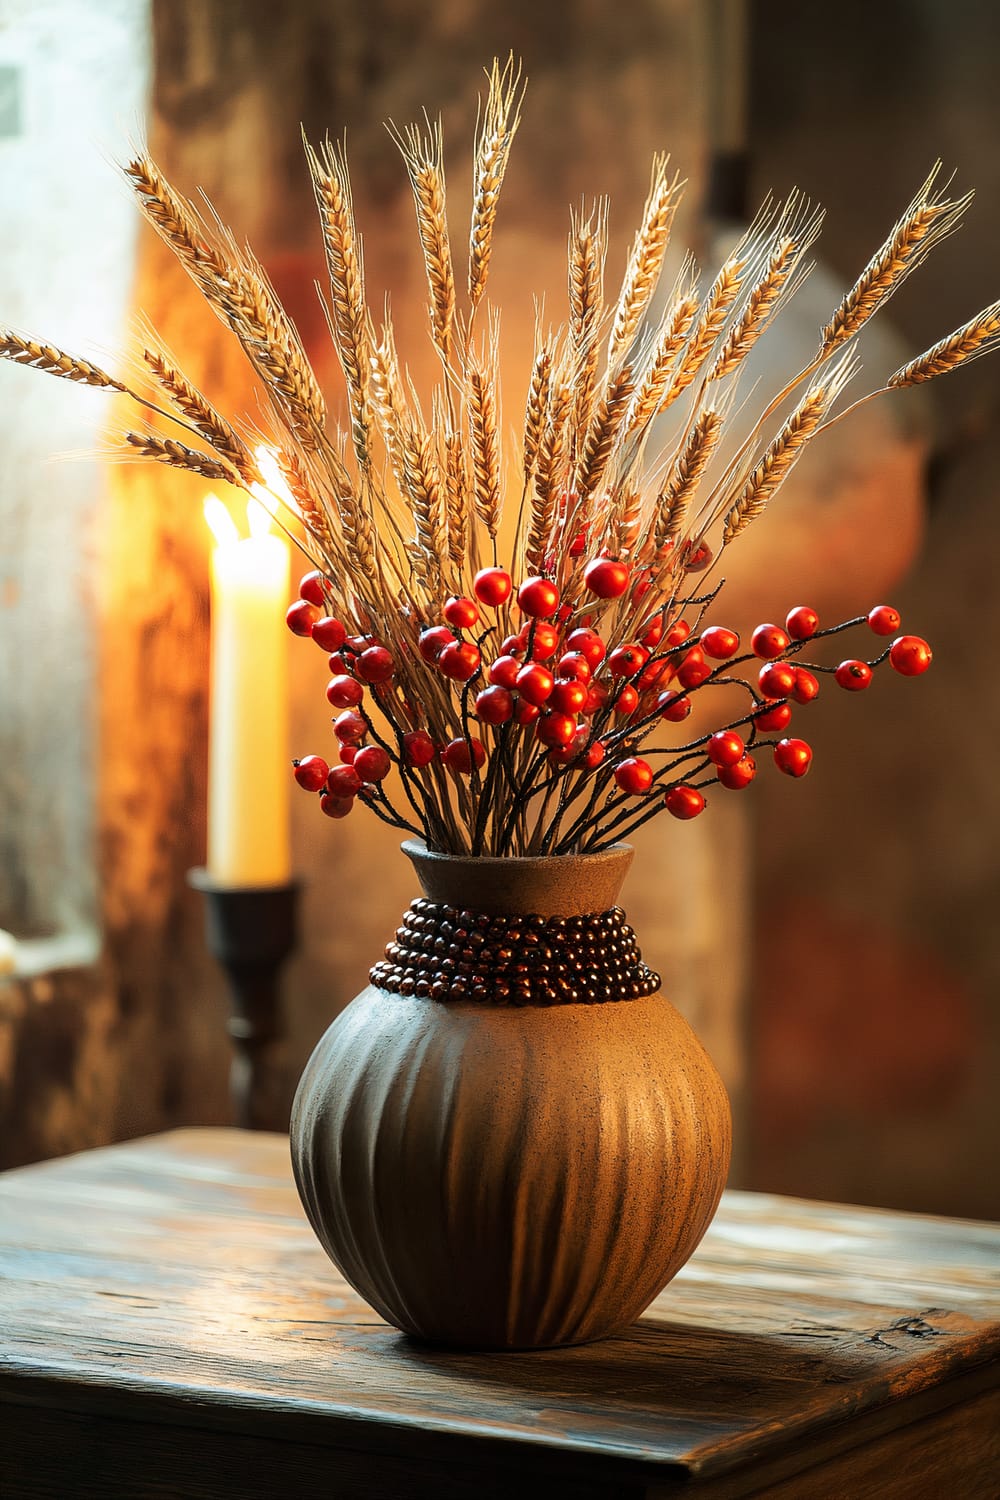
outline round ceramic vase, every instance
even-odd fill
[[[641,962],[617,899],[633,853],[627,845],[591,855],[528,859],[468,858],[435,854],[405,843],[423,889],[369,985],[332,1023],[306,1067],[292,1108],[291,1149],[299,1195],[318,1238],[347,1281],[389,1322],[424,1341],[478,1349],[528,1349],[582,1343],[613,1334],[637,1318],[692,1254],[716,1210],[730,1162],[730,1112],[724,1087],[704,1048]]]

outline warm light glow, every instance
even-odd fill
[[[250,498],[247,502],[246,510],[250,537],[255,539],[267,536],[271,530],[272,520],[272,514],[270,508],[256,498]],[[268,494],[258,486],[254,486],[255,491],[260,490],[262,494]]]
[[[257,463],[266,483],[270,496],[271,503],[268,507],[274,513],[274,499],[283,504],[294,514],[299,515],[299,510],[278,463],[274,449],[260,444],[255,451]],[[260,487],[254,486],[255,494]],[[268,504],[266,500],[262,503]]]
[[[215,494],[210,493],[204,499],[204,517],[219,547],[229,546],[241,540],[239,531],[227,507]]]

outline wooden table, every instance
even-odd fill
[[[14,1497],[286,1497],[517,1497],[767,1497],[795,1500],[939,1497],[992,1500],[1000,1494],[1000,1286],[1000,1232],[986,1225],[729,1192],[714,1226],[691,1263],[626,1336],[592,1346],[539,1354],[468,1355],[419,1346],[383,1323],[339,1278],[308,1230],[292,1188],[285,1139],[219,1129],[175,1133],[15,1171],[0,1177],[0,1496]]]

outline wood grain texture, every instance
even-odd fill
[[[698,1251],[645,1316],[622,1337],[586,1347],[530,1354],[475,1355],[428,1349],[388,1328],[333,1271],[298,1208],[283,1137],[217,1130],[178,1132],[0,1176],[0,1493],[11,1500],[32,1496],[267,1496],[304,1492],[307,1484],[330,1496],[629,1496],[697,1496],[699,1500],[766,1494],[775,1500],[935,1498],[945,1482],[963,1500],[994,1500],[1000,1485],[996,1391],[1000,1345],[1000,1230],[984,1225],[728,1192]]]

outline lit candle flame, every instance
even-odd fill
[[[231,545],[240,540],[240,534],[236,524],[227,507],[214,493],[209,493],[204,500],[204,511],[205,519],[219,547]]]

